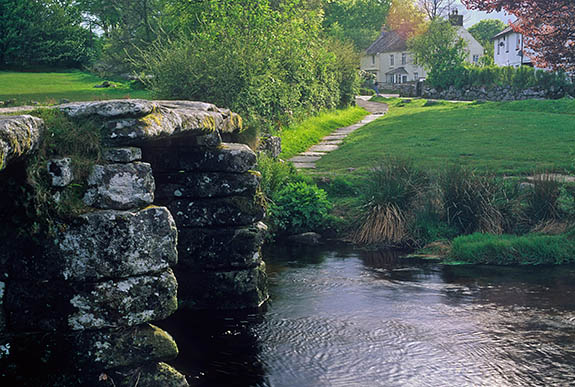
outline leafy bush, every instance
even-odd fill
[[[264,154],[260,154],[258,158],[258,164],[257,169],[261,174],[262,176],[260,184],[260,188],[267,199],[273,201],[284,186],[289,183],[294,182],[306,181],[306,178],[300,175],[292,163],[277,160]]]
[[[575,263],[573,252],[575,248],[575,242],[569,234],[553,235],[527,234],[523,236],[483,234],[478,233],[459,237],[453,241],[450,256],[452,260],[469,263],[502,265],[521,264],[558,264]]]
[[[301,181],[299,182],[289,183],[275,195],[274,201],[270,204],[269,213],[273,228],[280,234],[294,234],[317,230],[322,228],[327,217],[331,205],[327,198],[326,193],[315,185]]]
[[[182,33],[174,39],[158,41],[134,59],[134,63],[147,77],[142,78],[159,97],[208,101],[239,112],[249,124],[267,131],[289,124],[302,115],[349,105],[353,100],[358,90],[359,74],[356,68],[356,55],[351,45],[325,39],[321,33],[321,17],[298,7],[272,7],[269,1],[231,0],[217,2],[203,2],[193,5],[198,8],[194,17],[184,18],[179,27]]]

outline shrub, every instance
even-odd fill
[[[260,188],[267,199],[272,201],[286,184],[293,182],[305,181],[304,177],[300,175],[292,163],[277,160],[264,154],[260,154],[258,158],[258,164],[257,169],[261,174],[262,176],[260,184]]]
[[[483,234],[478,233],[459,237],[453,241],[449,259],[469,263],[502,265],[521,264],[558,264],[575,263],[573,252],[575,248],[575,241],[568,234],[556,235],[551,235],[530,234],[522,236]]]
[[[280,234],[294,234],[317,230],[322,228],[323,224],[327,217],[331,205],[327,198],[326,193],[315,185],[301,181],[299,182],[289,183],[282,189],[278,193],[269,208],[269,215],[272,222],[272,226],[275,231]]]
[[[404,243],[408,237],[408,213],[412,203],[425,186],[427,181],[426,175],[414,168],[411,161],[393,158],[389,158],[382,164],[373,170],[366,180],[363,189],[363,219],[357,231],[351,238],[357,243],[364,244],[372,244],[381,243],[398,245]]]
[[[480,87],[490,88],[504,86],[510,86],[517,91],[521,91],[530,88],[537,88],[546,91],[548,96],[553,98],[568,95],[575,95],[575,86],[565,74],[561,72],[553,72],[537,70],[527,66],[516,68],[508,66],[502,67],[493,65],[480,67],[472,65],[453,67],[434,76],[430,76],[429,81],[430,85],[441,90],[447,89],[452,86],[457,88]]]

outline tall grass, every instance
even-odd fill
[[[378,244],[401,245],[409,238],[408,222],[410,207],[427,184],[427,178],[425,174],[413,167],[412,161],[395,158],[388,158],[385,162],[373,169],[364,184],[363,191],[363,203],[361,224],[352,237],[355,242],[361,244]]]

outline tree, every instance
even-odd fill
[[[415,0],[393,0],[391,5],[386,24],[388,28],[397,32],[403,37],[407,39],[424,31],[426,22],[426,15],[418,6]]]
[[[438,17],[442,16],[446,16],[449,12],[454,6],[455,0],[418,0],[418,4],[423,10],[426,14],[429,19],[432,20]]]
[[[507,27],[505,23],[500,20],[496,19],[484,19],[474,25],[468,30],[477,41],[480,42],[485,49],[485,56],[488,57],[493,58],[494,50],[494,46],[491,40],[493,37],[502,31]]]
[[[384,24],[391,4],[391,0],[336,0],[334,1],[326,1],[323,6],[325,14],[324,23],[327,32],[341,40],[349,40],[353,42],[357,49],[361,50],[367,48],[380,33],[381,28]]]
[[[549,67],[556,70],[562,70],[575,74],[575,17],[575,0],[524,0],[520,1],[512,0],[461,0],[470,9],[477,9],[486,11],[503,10],[516,16],[518,20],[512,26],[515,31],[524,35],[526,47],[530,48],[533,52],[530,56],[539,67]]]
[[[420,35],[414,37],[408,41],[408,47],[414,53],[416,61],[429,71],[428,79],[433,86],[445,84],[444,79],[449,78],[458,73],[461,68],[463,67],[466,55],[466,42],[457,34],[457,30],[448,21],[438,18],[431,22],[426,32]]]
[[[27,67],[40,65],[45,66],[73,67],[85,64],[95,55],[95,40],[93,35],[82,26],[82,18],[79,10],[71,0],[49,0],[45,1],[33,0],[24,1],[18,0],[0,0],[0,55],[0,66],[8,66]]]

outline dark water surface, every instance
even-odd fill
[[[180,312],[161,325],[173,333],[182,353],[174,364],[198,386],[555,386],[575,386],[575,267],[545,267],[513,268],[458,266],[443,266],[436,263],[399,258],[396,252],[364,252],[345,247],[297,250],[276,246],[265,252],[270,280],[271,302],[266,311],[259,314],[211,315]]]

